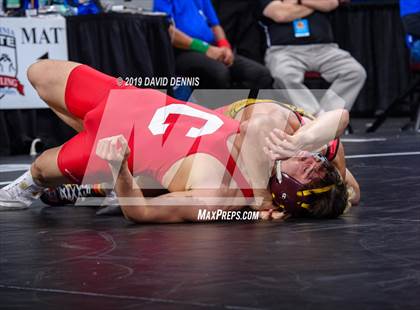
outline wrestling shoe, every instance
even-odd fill
[[[100,184],[90,185],[65,184],[54,188],[45,189],[40,198],[42,202],[46,204],[51,206],[74,205],[78,200],[82,198],[105,197],[107,196],[106,190],[102,189]]]
[[[22,183],[0,189],[0,211],[5,211],[20,210],[27,209],[41,194],[38,187],[34,188],[34,186],[27,185],[24,181]]]

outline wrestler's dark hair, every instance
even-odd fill
[[[348,195],[347,188],[342,179],[337,169],[331,164],[326,164],[326,175],[322,179],[311,182],[305,185],[304,189],[309,189],[320,188],[334,184],[334,186],[330,191],[312,196],[314,196],[309,208],[306,213],[306,217],[320,219],[336,218],[343,214],[348,204]]]
[[[301,218],[328,219],[336,218],[343,214],[348,205],[348,195],[347,188],[342,179],[337,169],[329,163],[325,164],[326,174],[322,179],[315,180],[303,186],[302,190],[314,190],[327,187],[333,185],[331,190],[311,195],[308,202],[309,206],[305,208],[299,208],[295,214],[286,214],[286,219]]]

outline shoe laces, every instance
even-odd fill
[[[15,199],[20,200],[30,198],[28,197],[32,198],[38,195],[39,193],[30,191],[31,187],[32,186],[25,184],[27,183],[22,182],[11,186],[4,189],[9,195],[11,199]]]
[[[13,199],[15,199],[19,197],[20,196],[19,194],[19,190],[18,186],[20,185],[15,185],[17,186],[12,186],[5,190],[10,196]]]
[[[81,197],[85,196],[86,194],[90,194],[91,189],[92,188],[88,185],[67,184],[64,185],[57,188],[58,195],[61,200],[76,201]],[[82,193],[84,189],[86,193]]]

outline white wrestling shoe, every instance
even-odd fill
[[[28,208],[35,200],[39,198],[41,192],[34,191],[34,187],[26,185],[24,182],[17,185],[0,189],[0,211],[4,211],[23,210]]]

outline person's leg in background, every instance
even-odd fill
[[[324,44],[320,45],[319,49],[314,55],[314,62],[319,66],[318,70],[321,74],[323,78],[332,85],[322,99],[320,104],[322,109],[326,110],[326,111],[337,108],[344,108],[350,111],[360,92],[365,82],[367,75],[365,69],[346,51],[339,49],[336,44]]]
[[[309,113],[316,114],[321,113],[321,108],[317,100],[308,88],[303,84],[304,80],[305,72],[311,70],[307,63],[302,60],[300,56],[302,55],[299,51],[299,49],[307,48],[302,46],[277,46],[268,48],[265,59],[266,65],[270,71],[274,79],[274,88],[286,89],[287,96],[291,104],[303,109]]]
[[[230,88],[231,82],[230,73],[228,67],[221,62],[210,58],[203,54],[192,51],[175,50],[176,64],[176,71],[178,76],[191,77],[200,77],[200,84],[198,88],[214,89],[212,88],[221,89],[225,89]]]
[[[229,68],[231,75],[233,81],[238,82],[242,86],[248,89],[272,89],[273,85],[273,79],[271,75],[269,70],[264,66],[259,63],[254,61],[250,59],[239,55],[235,55],[235,59],[233,65]]]

